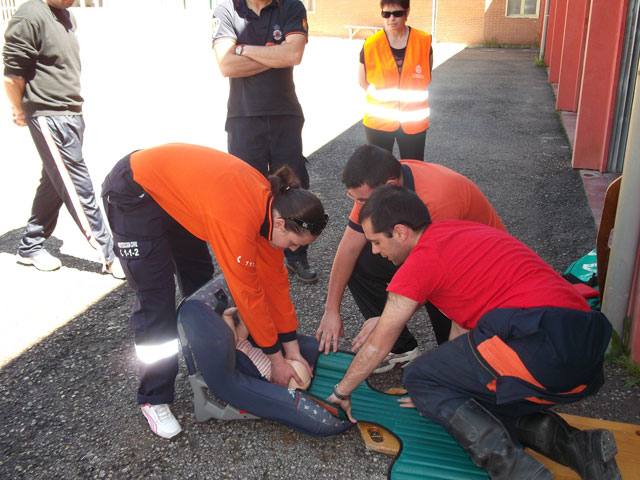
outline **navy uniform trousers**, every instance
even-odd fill
[[[307,160],[303,154],[301,133],[304,123],[304,117],[295,115],[270,115],[268,116],[234,117],[227,119],[225,128],[228,134],[228,152],[251,165],[266,177],[276,172],[280,167],[287,165],[292,169],[301,182],[301,188],[309,189],[309,177],[306,166]],[[306,260],[308,246],[302,246],[294,251],[285,248],[284,253],[289,262]]]
[[[399,150],[399,158],[406,160],[412,159],[424,161],[424,157],[425,143],[427,130],[414,134],[408,134],[404,132],[401,126],[395,131],[389,132],[371,128],[364,125],[367,144],[378,146],[393,153],[394,142],[397,141]]]
[[[29,257],[35,252],[42,249],[45,241],[54,231],[62,203],[66,206],[72,217],[92,246],[97,249],[103,262],[107,264],[114,260],[112,239],[97,203],[91,179],[82,154],[83,137],[85,125],[82,115],[59,115],[27,118],[28,127],[43,164],[40,182],[33,201],[30,217],[18,250],[19,254],[24,257]]]
[[[603,357],[611,337],[612,327],[604,315],[599,312],[546,307],[530,309],[495,309],[482,316],[473,330],[422,355],[407,366],[403,378],[403,383],[416,407],[427,418],[446,427],[455,411],[467,401],[473,398],[499,419],[508,428],[512,429],[518,417],[541,411],[559,403],[570,403],[596,393],[604,382]]]
[[[121,260],[128,284],[136,294],[130,324],[135,336],[135,343],[139,361],[140,383],[137,398],[139,404],[149,403],[153,404],[172,403],[174,395],[174,384],[178,369],[178,359],[174,272],[177,278],[179,290],[184,298],[212,279],[214,268],[207,243],[191,234],[159,206],[133,179],[129,155],[118,162],[104,181],[102,193],[106,213],[114,238],[114,252]],[[169,355],[145,361],[139,353],[144,347],[152,349],[164,345],[172,345]]]

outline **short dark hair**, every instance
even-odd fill
[[[285,221],[285,229],[299,234],[310,233],[315,236],[319,235],[325,227],[328,221],[328,217],[321,202],[317,196],[307,190],[301,189],[299,180],[289,166],[285,165],[269,177],[273,199],[272,208],[278,211]]]
[[[399,161],[395,158],[391,152],[375,145],[362,145],[356,149],[347,162],[344,168],[342,176],[342,182],[348,189],[357,188],[365,184],[372,188],[385,184],[388,180],[401,177],[402,167]]]
[[[430,215],[426,206],[416,193],[402,186],[394,185],[386,185],[376,188],[368,200],[360,210],[359,219],[360,225],[365,219],[370,219],[374,233],[383,233],[391,238],[394,226],[400,224],[419,232],[431,223]]]
[[[232,314],[232,318],[234,326],[234,327],[238,327],[240,324],[240,317],[239,312],[236,308]]]
[[[384,6],[389,5],[401,5],[404,10],[405,8],[405,10],[410,8],[410,0],[381,0],[380,3],[381,10]]]

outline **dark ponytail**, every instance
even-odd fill
[[[321,202],[317,196],[307,190],[301,189],[300,181],[291,168],[285,165],[269,176],[269,180],[273,197],[272,207],[285,219],[285,229],[299,234],[310,233],[316,236],[325,228],[328,218]]]

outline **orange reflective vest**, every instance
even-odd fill
[[[385,32],[381,30],[367,39],[364,45],[364,63],[366,70],[366,79],[369,84],[367,92],[367,105],[363,122],[365,126],[382,131],[396,131],[401,124],[404,133],[411,134],[422,132],[429,127],[428,87],[431,79],[430,66],[431,35],[411,27],[401,74],[400,74]]]

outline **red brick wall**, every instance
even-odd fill
[[[315,13],[307,14],[311,35],[348,37],[349,30],[343,27],[347,25],[370,26],[384,26],[383,20],[380,15],[380,5],[378,0],[315,0]],[[408,20],[409,25],[424,31],[431,31],[431,0],[413,0]],[[372,34],[372,30],[361,30],[354,38],[365,38]]]
[[[443,42],[463,43],[471,45],[479,45],[483,43],[483,21],[485,4],[485,0],[438,0],[437,7],[436,41]],[[507,0],[499,0],[503,2]]]
[[[491,3],[484,16],[484,38],[485,42],[492,42],[496,41],[500,44],[511,45],[538,45],[540,36],[540,26],[542,22],[544,14],[544,1],[540,1],[539,13],[537,18],[526,18],[508,17],[505,15],[506,11],[506,0],[493,0]]]
[[[511,45],[515,44],[532,45],[538,42],[544,1],[541,1],[540,14],[538,18],[510,18],[505,16],[507,0],[438,0],[437,7],[436,41],[444,42],[465,43],[471,45],[481,45],[487,42]],[[384,26],[380,13],[379,0],[315,0],[315,10],[308,17],[311,35],[348,37],[348,31],[344,25],[373,26]],[[431,33],[432,0],[413,0],[408,21],[408,25]],[[356,38],[365,38],[373,33],[370,29],[357,32]]]

